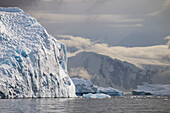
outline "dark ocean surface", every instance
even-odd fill
[[[115,97],[104,99],[95,99],[75,98],[43,98],[31,99],[33,98],[27,99],[0,99],[0,113],[170,113],[170,97],[164,96],[124,96],[120,97]]]

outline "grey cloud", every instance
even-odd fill
[[[69,76],[72,77],[80,77],[84,78],[88,80],[90,80],[91,76],[87,71],[87,70],[84,69],[80,67],[76,68],[71,68],[69,71]]]
[[[170,35],[166,37],[163,39],[168,40],[168,43],[167,43],[169,46],[169,50],[170,48]]]
[[[0,0],[0,7],[19,7],[23,9],[29,9],[30,7],[35,5],[36,3],[37,5],[37,0]]]
[[[169,61],[170,52],[168,48],[168,45],[162,45],[143,47],[130,47],[132,48],[118,46],[112,47],[113,46],[108,46],[108,44],[104,43],[103,44],[95,43],[92,42],[88,39],[86,39],[82,37],[66,36],[66,35],[61,37],[63,37],[63,40],[59,40],[62,42],[66,44],[68,48],[71,47],[76,47],[80,49],[74,53],[69,53],[68,56],[70,57],[75,55],[80,52],[84,51],[89,52],[94,52],[100,54],[106,55],[111,57],[112,58],[116,58],[121,60],[130,62],[137,65],[138,66],[142,64],[146,64],[163,65],[170,65],[170,62],[167,62],[168,59]],[[64,37],[68,39],[64,41]]]
[[[12,6],[10,5],[17,6],[22,6],[23,9],[37,19],[46,28],[48,32],[54,36],[61,34],[71,35],[78,36],[86,37],[92,40],[99,40],[99,43],[106,43],[110,46],[125,46],[129,47],[140,46],[148,46],[161,44],[165,44],[167,42],[163,38],[168,35],[170,27],[169,28],[170,23],[169,18],[169,10],[168,8],[170,5],[165,5],[167,0],[151,0],[128,0],[124,1],[120,0],[0,0],[0,6]],[[153,16],[147,15],[160,10],[162,10],[161,15]]]

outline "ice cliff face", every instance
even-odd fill
[[[66,47],[46,32],[46,31],[35,19],[24,13],[21,9],[17,8],[0,8],[0,98],[11,98],[34,97],[75,97],[75,87],[72,81],[69,77],[67,73],[67,68],[66,64],[67,60],[66,55]]]

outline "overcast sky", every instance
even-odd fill
[[[21,7],[25,11],[37,19],[47,30],[51,34],[55,37],[57,35],[68,35],[79,36],[91,39],[93,41],[97,41],[100,43],[106,43],[112,46],[126,46],[130,47],[137,46],[147,46],[164,44],[168,41],[163,39],[170,34],[170,0],[0,0],[0,6],[16,6]]]

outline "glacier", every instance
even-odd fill
[[[94,94],[93,97],[96,93],[97,94],[96,96],[98,97],[98,94],[103,94],[111,96],[122,96],[123,94],[123,92],[119,90],[115,89],[111,87],[106,88],[102,87],[99,87],[93,84],[90,80],[85,80],[87,79],[74,77],[72,78],[71,78],[74,84],[75,84],[76,90],[76,95],[78,96],[82,96],[84,95],[85,97],[86,95],[83,94],[91,94],[89,95],[86,96],[90,96],[93,94]]]
[[[22,98],[33,97],[31,98],[40,97],[76,97],[75,92],[75,87],[67,72],[67,59],[66,46],[57,40],[52,36],[48,34],[44,27],[39,24],[36,19],[27,14],[22,10],[16,7],[10,7],[8,8],[0,8],[0,98]]]
[[[132,94],[135,95],[149,95],[164,96],[170,96],[170,84],[163,85],[161,84],[150,84],[146,83],[143,85],[137,86],[137,89],[132,91]]]

